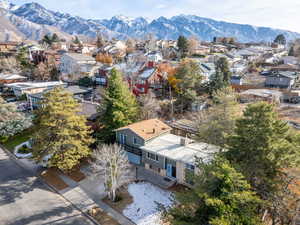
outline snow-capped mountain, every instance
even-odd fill
[[[0,0],[0,7],[8,10],[10,14],[22,19],[24,23],[29,22],[43,26],[49,26],[54,27],[58,30],[73,35],[84,35],[90,37],[95,37],[97,33],[100,33],[108,38],[114,38],[125,39],[129,37],[138,38],[142,38],[151,33],[160,39],[177,39],[179,35],[191,36],[192,35],[196,36],[203,40],[211,41],[216,36],[233,36],[242,42],[272,41],[279,34],[284,34],[288,40],[300,38],[300,33],[264,27],[260,27],[231,23],[209,19],[191,15],[181,15],[170,18],[160,17],[151,21],[143,17],[131,18],[124,16],[115,16],[110,19],[97,20],[93,19],[85,19],[77,16],[73,16],[69,14],[51,11],[36,3],[27,3],[18,7],[11,4],[6,0]],[[33,34],[36,30],[28,28],[27,33],[31,33],[33,38],[38,38]],[[26,33],[26,37],[30,36]]]
[[[0,8],[7,10],[14,10],[18,8],[19,7],[15,5],[6,0],[2,0],[1,2],[0,0]]]
[[[0,41],[20,41],[28,39],[31,40],[40,40],[45,35],[51,33],[58,33],[59,37],[68,40],[72,40],[72,35],[64,32],[54,26],[40,24],[34,23],[23,18],[17,16],[13,14],[9,11],[3,8],[0,8]]]

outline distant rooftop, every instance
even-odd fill
[[[72,58],[77,61],[96,61],[94,60],[96,59],[91,56],[83,54],[75,53],[68,53],[64,54]]]
[[[147,79],[154,73],[156,69],[154,68],[150,68],[152,69],[147,69],[142,72],[139,77],[142,79]]]
[[[64,85],[66,84],[61,81],[54,81],[50,82],[21,82],[9,84],[6,84],[7,88],[8,87],[19,89],[26,90],[26,89],[41,88],[45,88]]]
[[[16,74],[0,74],[0,80],[13,80],[24,79],[28,79],[24,76],[23,76]]]

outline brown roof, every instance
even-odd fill
[[[148,120],[145,120],[140,122],[134,123],[130,125],[117,129],[116,131],[124,130],[125,129],[129,129],[139,136],[145,140],[149,140],[153,138],[161,135],[170,131],[172,128],[168,126],[168,125],[157,119],[152,119]]]

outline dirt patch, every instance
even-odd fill
[[[89,211],[88,213],[102,225],[120,225],[117,221],[110,216],[99,208],[94,208],[90,210]]]
[[[77,169],[75,170],[64,174],[76,182],[79,182],[83,180],[84,178],[85,180],[85,175],[79,170],[81,169]]]
[[[107,197],[104,199],[103,200],[104,202],[113,208],[117,211],[122,214],[123,210],[129,205],[132,203],[133,203],[133,199],[131,195],[129,193],[126,186],[126,188],[122,188],[117,194],[118,197],[118,201],[114,202],[113,202]]]
[[[68,187],[68,185],[59,177],[59,173],[56,169],[52,168],[51,168],[41,173],[41,175],[46,182],[50,185],[56,189],[60,191]]]
[[[173,186],[167,189],[168,190],[172,192],[183,192],[189,190],[189,188],[183,185],[179,184],[175,185],[173,185]]]

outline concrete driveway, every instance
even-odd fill
[[[0,148],[0,220],[2,225],[28,225],[26,224],[35,225],[56,225],[61,224],[68,225],[89,225],[93,224],[85,217],[83,217],[79,211],[75,209],[60,196],[58,194],[54,193],[38,179],[29,172],[21,167],[13,160]]]

